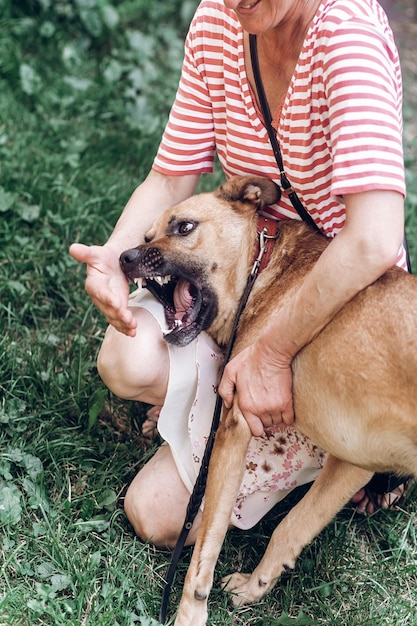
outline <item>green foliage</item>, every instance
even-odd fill
[[[154,566],[149,570],[150,549],[136,543],[121,511],[120,497],[139,463],[149,455],[134,426],[144,418],[142,406],[118,406],[96,374],[96,357],[106,323],[84,294],[84,268],[73,262],[67,251],[70,242],[100,243],[106,239],[130,193],[150,167],[175,91],[180,70],[184,34],[194,6],[188,2],[78,0],[0,1],[0,479],[0,622],[14,626],[85,623],[101,625],[152,624],[159,579],[153,581]]]
[[[406,176],[407,192],[407,196],[405,205],[406,209],[406,230],[409,249],[411,258],[411,262],[413,273],[417,273],[417,165],[417,137],[406,146],[405,170]]]
[[[33,395],[42,405],[47,394],[57,394],[62,400],[62,386],[67,387],[68,411],[89,412],[90,425],[94,425],[99,411],[96,393],[87,383],[93,369],[103,322],[98,313],[87,306],[82,286],[84,269],[74,265],[66,251],[72,241],[99,243],[105,240],[133,188],[148,171],[173,98],[179,74],[184,35],[194,4],[175,0],[163,3],[134,0],[114,2],[100,0],[3,2],[0,8],[0,159],[1,163],[0,198],[0,308],[5,335],[0,356],[4,387],[14,391],[15,398],[26,398],[25,382],[30,381]]]

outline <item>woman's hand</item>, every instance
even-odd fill
[[[243,350],[226,365],[219,388],[219,392],[226,406],[230,408],[233,401],[234,394],[237,393],[239,407],[249,426],[253,436],[260,436],[264,433],[264,429],[282,422],[290,425],[294,420],[294,414],[292,398],[292,373],[289,359],[262,347],[260,340]]]
[[[74,260],[87,264],[87,275],[85,287],[94,304],[102,311],[109,323],[119,331],[129,336],[136,336],[136,322],[131,311],[128,307],[129,286],[127,280],[120,267],[118,254],[109,246],[88,246],[74,242],[69,251]]]
[[[103,246],[86,246],[78,243],[72,244],[69,251],[74,260],[87,264],[87,275],[85,287],[94,304],[101,310],[110,324],[119,331],[129,336],[135,336],[137,323],[132,312],[128,307],[129,286],[126,278],[120,267],[119,256],[121,251],[135,246],[144,241],[145,234],[157,217],[167,208],[184,200],[193,194],[198,183],[199,175],[195,174],[176,176],[167,176],[152,169],[146,178],[135,190],[126,205],[107,243]]]

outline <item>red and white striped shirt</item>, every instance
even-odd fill
[[[402,90],[400,64],[392,33],[385,14],[376,0],[323,0],[308,31],[288,91],[276,116],[277,133],[287,176],[314,220],[327,235],[334,236],[343,226],[345,217],[344,194],[376,189],[395,190],[405,195],[402,143]],[[220,0],[203,0],[196,12],[186,40],[184,64],[178,91],[154,165],[155,170],[170,175],[211,172],[216,150],[227,178],[236,174],[264,175],[279,182],[278,170],[264,125],[249,83],[245,66],[243,30],[234,12],[225,8]],[[283,195],[279,203],[269,210],[283,219],[298,217],[288,198]]]

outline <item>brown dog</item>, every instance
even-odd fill
[[[252,574],[234,574],[226,580],[226,589],[233,592],[235,605],[257,601],[276,583],[282,573],[293,567],[301,551],[371,477],[374,472],[390,471],[402,475],[417,475],[417,278],[398,268],[393,268],[349,302],[311,343],[298,353],[293,362],[296,427],[329,454],[327,463],[308,493],[276,528],[263,558]],[[146,244],[121,254],[121,264],[129,279],[138,282],[145,278],[147,287],[163,302],[172,331],[165,338],[170,342],[183,346],[205,328],[221,346],[228,342],[236,309],[252,265],[257,242],[256,211],[277,200],[278,190],[271,180],[254,177],[236,177],[212,193],[196,196],[166,211],[147,234]],[[250,432],[236,400],[231,411],[224,410],[210,465],[203,519],[187,576],[176,622],[176,626],[203,626],[207,619],[207,599],[212,585],[214,570],[243,474]],[[258,278],[240,322],[234,353],[253,342],[270,317],[296,289],[328,244],[324,238],[298,220],[279,223],[279,235],[269,264]],[[174,304],[179,301],[187,312],[178,314]]]

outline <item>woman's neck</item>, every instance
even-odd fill
[[[294,10],[288,15],[287,19],[275,27],[257,36],[259,67],[267,98],[273,117],[281,105],[283,99],[287,92],[302,49],[303,43],[311,23],[322,0],[301,0],[294,5]],[[252,88],[256,94],[250,60],[249,49],[249,37],[245,36],[245,51],[247,72]]]
[[[258,45],[262,46],[264,52],[264,56],[272,62],[285,56],[298,59],[305,38],[312,22],[322,1],[323,0],[299,0],[293,4],[292,10],[288,13],[287,17],[276,26],[258,35]]]

